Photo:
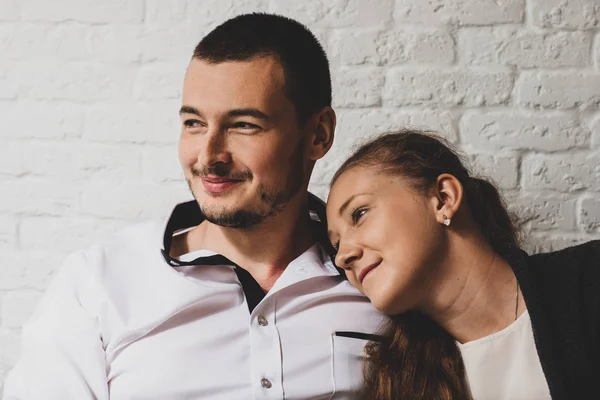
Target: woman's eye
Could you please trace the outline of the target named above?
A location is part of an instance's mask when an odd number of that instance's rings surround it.
[[[364,208],[359,208],[353,211],[352,214],[351,213],[353,223],[357,223],[360,219],[360,218],[366,214],[367,210],[367,209],[363,207]]]

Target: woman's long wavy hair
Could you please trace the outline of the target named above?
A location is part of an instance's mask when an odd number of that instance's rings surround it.
[[[380,328],[381,342],[370,342],[366,350],[370,356],[365,365],[365,382],[363,398],[370,400],[442,400],[471,399],[470,392],[461,355],[454,338],[427,316],[417,311],[410,311],[393,317]],[[518,245],[519,234],[499,192],[494,185],[487,180],[471,175],[461,155],[444,139],[430,131],[404,130],[380,135],[359,147],[334,175],[331,185],[346,171],[355,167],[371,167],[406,178],[418,190],[425,194],[435,183],[439,175],[446,173],[454,175],[461,183],[464,191],[465,204],[484,237],[496,251]]]

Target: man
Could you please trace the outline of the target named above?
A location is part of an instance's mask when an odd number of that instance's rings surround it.
[[[306,191],[313,166],[331,148],[335,125],[328,63],[323,49],[305,26],[284,17],[252,13],[234,18],[213,30],[197,46],[185,77],[181,113],[182,130],[178,155],[195,200],[176,206],[163,228],[150,224],[129,229],[107,243],[69,257],[24,330],[22,356],[5,385],[5,399],[304,399],[355,398],[361,384],[362,350],[382,319],[363,296],[346,281],[328,257],[322,203]]]

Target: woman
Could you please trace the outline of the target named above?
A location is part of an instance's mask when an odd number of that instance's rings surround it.
[[[552,253],[530,256],[518,248],[518,234],[496,188],[485,180],[471,176],[458,155],[444,140],[426,132],[405,131],[381,136],[362,146],[344,163],[334,176],[327,206],[327,217],[331,242],[337,250],[336,263],[345,270],[349,281],[368,296],[376,308],[392,317],[381,333],[381,340],[369,344],[364,398],[369,399],[568,399],[595,398],[599,395],[593,378],[600,377],[600,242],[596,241]]]

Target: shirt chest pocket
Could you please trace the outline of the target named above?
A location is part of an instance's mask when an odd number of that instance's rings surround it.
[[[365,348],[369,340],[364,338],[358,337],[352,332],[339,332],[332,335],[332,369],[334,388],[334,393],[331,399],[361,399],[359,392],[363,383],[363,365],[366,357]]]

